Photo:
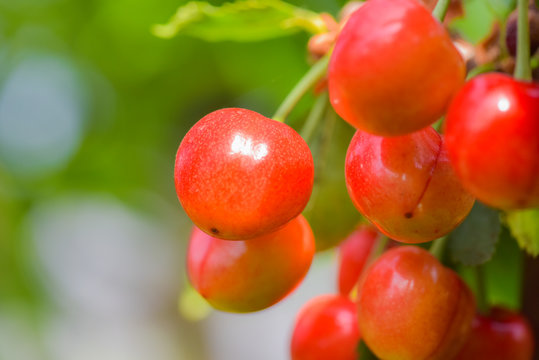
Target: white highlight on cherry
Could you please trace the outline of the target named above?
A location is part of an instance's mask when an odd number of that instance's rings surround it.
[[[246,155],[251,157],[255,160],[259,160],[265,157],[268,153],[268,149],[267,144],[263,143],[254,145],[252,139],[244,137],[240,134],[236,134],[233,141],[232,141],[230,154],[239,154]]]
[[[508,99],[504,97],[500,99],[497,104],[498,109],[502,112],[504,112],[508,111],[510,107],[510,103]]]

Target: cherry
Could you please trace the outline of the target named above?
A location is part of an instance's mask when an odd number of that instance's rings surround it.
[[[469,81],[456,95],[447,114],[445,130],[449,155],[456,172],[465,187],[481,201],[491,206],[506,209],[526,208],[539,206],[539,84],[522,82],[503,74],[492,73],[478,76]]]
[[[381,137],[361,131],[357,131],[349,146],[345,167],[348,190],[352,199],[358,210],[384,233],[393,239],[409,243],[417,243],[429,241],[447,234],[465,218],[473,206],[474,198],[463,189],[450,164],[443,139],[431,126],[412,134],[396,137]]]
[[[177,152],[175,168],[175,185],[180,202],[190,218],[204,232],[223,239],[238,239],[243,240],[259,236],[276,230],[301,213],[308,201],[312,190],[314,174],[314,166],[312,156],[306,142],[289,126],[267,118],[253,111],[235,108],[228,108],[215,111],[207,115],[192,127],[182,141]]]
[[[402,246],[388,250],[369,268],[359,288],[358,307],[358,315],[360,331],[366,344],[379,358],[386,360],[398,359],[400,360],[451,359],[465,342],[469,333],[475,310],[475,305],[472,293],[456,273],[440,264],[428,251],[415,246]]]
[[[374,245],[377,239],[380,235],[375,228],[366,225],[358,229],[348,236],[344,242],[339,245],[339,260],[338,279],[339,293],[343,295],[348,296],[350,292],[357,283]]]
[[[330,99],[334,108],[341,117],[358,129],[379,135],[390,136],[406,134],[428,126],[443,115],[452,97],[465,80],[465,64],[444,28],[417,0],[370,0],[352,14],[337,39],[328,70]]]
[[[479,359],[498,360],[531,360],[533,356],[534,342],[532,331],[528,321],[521,315],[508,309],[498,308],[493,308],[488,315],[477,314],[472,323],[472,330],[468,340],[455,360],[475,360]]]
[[[266,308],[278,302],[293,290],[305,276],[313,259],[315,247],[312,232],[308,223],[303,216],[299,216],[275,232],[245,241],[231,241],[214,238],[195,227],[191,236],[187,256],[187,269],[190,280],[196,290],[216,309],[231,312],[252,312]]]
[[[296,321],[291,342],[291,360],[356,360],[358,355],[356,351],[360,337],[357,321],[356,305],[347,297],[339,295],[321,295],[309,301],[299,312]]]

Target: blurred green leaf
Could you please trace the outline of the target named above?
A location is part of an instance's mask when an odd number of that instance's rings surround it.
[[[511,12],[515,9],[516,5],[516,0],[487,0],[488,7],[495,16],[499,19],[503,20],[507,18]]]
[[[451,30],[456,31],[467,40],[473,43],[477,43],[486,37],[487,37],[492,28],[495,17],[489,7],[485,0],[469,0],[463,2],[466,15],[464,17],[455,19],[451,24]]]
[[[176,13],[167,24],[153,26],[153,32],[157,37],[170,38],[181,33],[201,38],[207,41],[258,41],[288,35],[304,29],[311,33],[318,33],[325,30],[325,25],[318,14],[278,0],[241,0],[231,3],[226,3],[219,7],[214,6],[206,2],[198,1],[192,1],[179,8]]]
[[[483,265],[486,281],[487,300],[490,305],[498,305],[511,308],[516,310],[520,308],[522,281],[522,254],[516,242],[512,237],[508,228],[503,226],[501,230],[496,252],[490,261]]]
[[[498,211],[490,208],[476,201],[469,215],[459,227],[452,232],[449,238],[448,246],[451,258],[455,261],[470,266],[475,266],[484,263],[490,259],[494,253],[496,243],[497,243],[501,227]]]
[[[377,358],[367,346],[363,340],[360,340],[358,347],[358,354],[357,359],[360,360],[377,360]]]
[[[521,305],[523,266],[523,253],[520,249],[516,241],[512,237],[508,228],[502,225],[497,246],[496,251],[491,260],[480,266],[481,270],[484,275],[484,281],[486,302],[488,306],[500,306],[509,308],[517,311]],[[463,279],[474,291],[477,294],[479,290],[477,271],[476,267],[465,266],[461,264],[457,268],[458,273]]]
[[[506,216],[506,221],[510,229],[511,233],[516,239],[521,248],[527,251],[530,255],[535,256],[539,255],[539,209],[529,209],[527,210],[508,212]]]
[[[212,308],[209,304],[193,287],[189,282],[186,283],[183,290],[180,294],[178,301],[178,309],[180,314],[187,320],[193,322],[201,321],[207,318],[212,312]]]
[[[319,127],[317,140],[309,143],[315,163],[315,182],[312,195],[303,213],[311,225],[315,237],[316,251],[322,251],[338,245],[342,241],[354,230],[361,221],[362,217],[353,204],[347,191],[344,172],[345,159],[348,146],[356,130],[348,125],[344,120],[337,118],[332,109],[327,115],[324,125]]]

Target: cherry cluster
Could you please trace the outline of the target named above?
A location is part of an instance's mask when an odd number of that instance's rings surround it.
[[[339,247],[338,294],[319,296],[306,303],[297,316],[291,341],[291,359],[296,360],[319,360],[326,359],[349,360],[358,359],[357,348],[361,338],[380,359],[439,359],[472,360],[486,359],[501,360],[532,360],[534,348],[533,334],[529,323],[522,315],[507,309],[495,307],[485,314],[476,313],[473,295],[456,273],[445,267],[429,252],[419,247],[391,245],[371,266],[365,269],[382,235],[368,224],[361,227],[350,235]],[[352,294],[360,283],[356,301]]]
[[[326,75],[330,101],[335,112],[357,130],[349,145],[345,161],[345,183],[354,206],[372,225],[361,227],[340,246],[339,294],[321,296],[308,303],[298,316],[291,344],[292,359],[355,359],[359,338],[381,359],[479,359],[490,353],[489,359],[530,359],[534,347],[530,328],[521,316],[503,309],[493,309],[490,315],[476,315],[475,296],[459,276],[422,247],[398,245],[424,243],[446,236],[466,218],[476,198],[493,207],[504,209],[539,207],[539,85],[497,73],[478,75],[465,83],[466,64],[443,25],[417,0],[369,0],[350,16],[337,35]],[[311,196],[316,168],[308,145],[296,131],[285,124],[246,109],[228,108],[209,113],[192,127],[179,146],[175,166],[175,184],[179,200],[195,225],[188,248],[188,276],[195,289],[216,309],[233,312],[253,312],[272,306],[291,292],[306,275],[315,253],[315,238],[309,224],[302,214]],[[431,126],[445,116],[443,135]],[[397,240],[387,252],[382,238]]]

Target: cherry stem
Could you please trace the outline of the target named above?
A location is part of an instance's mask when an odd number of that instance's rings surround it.
[[[281,104],[272,118],[277,121],[284,122],[288,115],[307,91],[316,84],[316,82],[322,78],[326,72],[329,61],[329,53],[315,63],[309,70],[300,80],[287,96]]]
[[[304,124],[300,132],[300,134],[307,143],[309,143],[319,123],[322,118],[327,106],[328,102],[328,97],[327,92],[325,92],[318,96]]]
[[[532,78],[530,62],[530,42],[529,31],[528,8],[528,0],[517,0],[518,8],[517,38],[517,47],[516,64],[514,74],[515,78],[526,81],[530,81]]]
[[[433,242],[429,250],[431,254],[437,258],[439,260],[441,260],[445,250],[445,246],[447,241],[447,236],[444,236],[433,241]]]
[[[444,19],[448,9],[450,2],[450,0],[438,0],[438,1],[433,11],[432,10],[432,15],[442,23]]]
[[[480,313],[485,313],[488,311],[488,305],[486,297],[486,281],[484,272],[482,266],[475,267],[476,287],[476,297],[477,307]]]

